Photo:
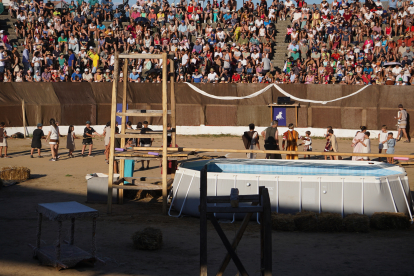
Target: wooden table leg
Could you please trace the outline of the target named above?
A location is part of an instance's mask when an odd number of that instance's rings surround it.
[[[75,224],[75,218],[72,218],[71,221],[71,230],[70,241],[70,245],[73,245],[74,244],[74,240]]]
[[[96,253],[96,218],[93,218],[92,236],[92,252],[91,252],[93,257],[95,257]]]
[[[56,251],[56,258],[59,262],[60,259],[61,251],[61,239],[62,221],[58,221],[58,239],[55,251]]]
[[[39,213],[38,216],[38,222],[37,233],[36,248],[38,249],[40,248],[41,234],[42,218],[42,213]]]

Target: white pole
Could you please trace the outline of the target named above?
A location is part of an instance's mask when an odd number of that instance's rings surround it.
[[[277,176],[276,179],[277,179],[276,182],[276,193],[277,191],[276,200],[277,200],[276,211],[278,214],[279,210],[279,176]]]
[[[386,178],[388,187],[390,194],[392,200],[395,213],[397,213],[397,209],[393,195],[391,190],[389,181],[388,177]]]
[[[257,193],[259,196],[259,180],[260,176],[257,176]],[[257,214],[257,222],[260,226],[259,215],[259,211]]]
[[[364,178],[362,178],[362,186],[361,201],[361,214],[364,214]]]
[[[302,210],[302,177],[299,177],[299,212],[303,211]]]
[[[321,213],[321,177],[319,177],[319,213]]]
[[[342,219],[344,216],[344,178],[342,178],[342,196],[341,207]]]
[[[412,218],[412,214],[410,208],[405,192],[403,184],[400,177],[398,175],[399,182],[400,182],[403,195],[404,198],[406,203],[407,207],[411,220],[412,220],[413,216]]]

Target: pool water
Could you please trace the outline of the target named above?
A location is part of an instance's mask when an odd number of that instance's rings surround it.
[[[330,164],[326,161],[321,162],[317,160],[313,161],[293,161],[278,160],[277,162],[268,160],[234,160],[229,159],[225,160],[215,160],[191,166],[191,169],[196,170],[201,170],[205,163],[207,164],[208,172],[225,173],[250,174],[261,175],[306,175],[337,176],[365,176],[380,177],[401,174],[401,170],[394,170],[395,166],[390,164],[378,162],[366,162],[360,161],[356,162],[348,161],[337,161]]]

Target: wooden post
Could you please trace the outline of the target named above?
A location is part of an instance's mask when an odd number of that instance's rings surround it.
[[[262,187],[262,197],[261,201],[263,208],[262,218],[261,221],[263,229],[263,242],[264,240],[263,249],[263,254],[264,260],[262,269],[264,270],[262,275],[267,276],[272,276],[272,240],[271,209],[269,193],[267,188]]]
[[[122,112],[126,114],[127,96],[127,91],[128,69],[128,59],[123,59],[124,63],[123,72],[124,76],[123,83],[122,107]],[[120,179],[124,177],[125,165],[125,161],[126,160],[122,159],[118,161],[120,162],[119,167]],[[126,116],[122,116],[121,123],[121,134],[125,134],[126,122]],[[119,204],[123,204],[123,189],[119,189],[118,192],[118,202]],[[125,147],[125,138],[124,140],[122,137],[120,146],[123,148]],[[119,185],[123,185],[122,181]]]
[[[171,97],[171,126],[175,131],[171,133],[172,141],[172,147],[175,147],[176,143],[176,103],[175,96],[174,77],[174,60],[172,59],[170,59],[170,72],[171,76],[170,77]]]
[[[115,56],[114,72],[113,79],[112,97],[111,116],[111,126],[110,151],[109,158],[108,187],[107,213],[110,214],[112,210],[112,194],[113,192],[112,187],[113,183],[114,165],[114,154],[115,136],[115,132],[116,110],[118,85],[119,71],[119,55],[116,51]]]
[[[162,99],[163,121],[163,133],[162,137],[163,143],[162,169],[162,186],[163,206],[162,210],[163,214],[167,214],[167,156],[167,138],[168,132],[167,134],[168,114],[168,106],[167,83],[167,77],[168,79],[167,70],[167,54],[166,52],[162,54],[163,63],[162,74]]]
[[[25,102],[26,101],[22,100],[22,110],[23,122],[23,126],[24,138],[26,138],[26,121],[25,106]]]
[[[295,127],[298,127],[298,107],[296,104],[295,109],[296,124]]]
[[[207,167],[206,164],[200,172],[200,276],[207,276]]]

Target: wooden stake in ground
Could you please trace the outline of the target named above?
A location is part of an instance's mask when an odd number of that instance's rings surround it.
[[[162,210],[163,214],[167,214],[168,207],[167,204],[167,146],[168,148],[167,137],[168,133],[167,132],[168,116],[167,118],[168,112],[168,106],[167,83],[167,77],[168,79],[167,70],[167,54],[166,52],[162,54],[163,63],[162,74],[162,100],[163,122],[163,133],[162,137],[163,141],[163,146],[162,169],[162,186],[163,206]]]
[[[26,101],[22,100],[22,112],[23,120],[23,124],[24,138],[26,138],[26,121],[25,106],[25,102]]]

